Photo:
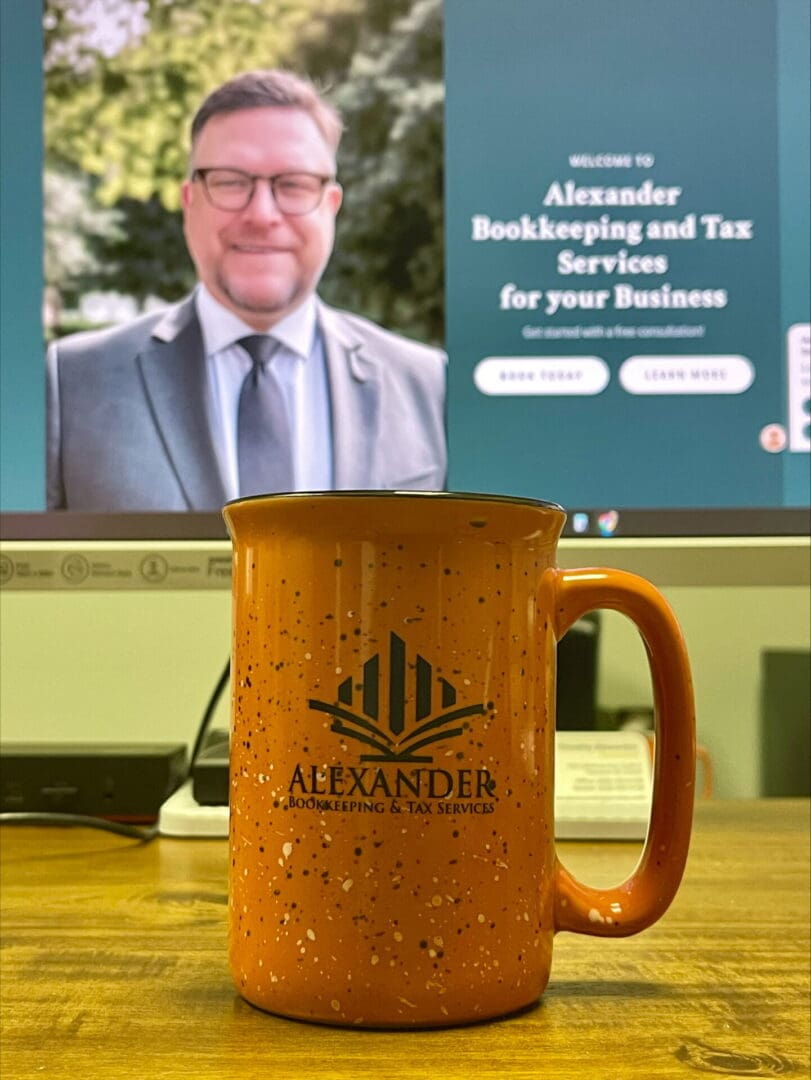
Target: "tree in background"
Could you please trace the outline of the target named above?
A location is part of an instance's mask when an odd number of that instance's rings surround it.
[[[45,173],[43,191],[44,213],[44,271],[47,284],[62,283],[62,301],[70,304],[76,302],[78,288],[70,290],[70,284],[94,280],[104,271],[94,251],[94,240],[105,236],[110,243],[119,242],[123,235],[120,226],[122,215],[118,211],[100,206],[92,197],[89,179],[74,172],[61,172],[52,168]]]
[[[347,74],[332,97],[345,119],[346,128],[341,159],[341,177],[345,187],[345,204],[339,222],[336,249],[322,292],[326,299],[369,315],[373,320],[423,340],[441,344],[444,337],[443,149],[442,0],[416,0],[405,15],[380,31],[367,26],[360,37]]]
[[[49,225],[60,218],[60,181],[83,175],[95,205],[116,210],[117,232],[77,224],[90,257],[81,264],[50,270],[48,284],[69,296],[78,289],[114,289],[143,302],[150,294],[172,301],[190,290],[195,277],[182,240],[178,191],[187,167],[189,120],[205,94],[240,69],[282,66],[310,74],[342,112],[347,127],[338,170],[346,191],[337,250],[323,285],[324,298],[424,340],[440,341],[443,333],[441,0],[173,0],[45,0],[46,166],[49,171]]]

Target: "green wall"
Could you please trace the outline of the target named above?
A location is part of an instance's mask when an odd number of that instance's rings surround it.
[[[230,594],[226,588],[198,591],[5,590],[0,593],[0,622],[3,632],[0,673],[0,733],[4,741],[81,741],[178,740],[191,744],[210,693],[222,669],[230,647]],[[563,545],[561,563],[569,567],[604,562],[641,572],[661,586],[681,622],[692,663],[696,694],[699,740],[713,755],[719,797],[754,797],[760,792],[760,652],[767,648],[811,649],[808,543],[778,548],[766,541],[753,545],[740,541],[714,548],[664,548],[654,543],[584,549],[575,542]],[[612,612],[605,615],[600,649],[599,704],[608,709],[648,704],[650,693],[644,647],[630,623]],[[697,573],[697,558],[717,585],[684,584]],[[217,724],[228,727],[228,702],[221,703]],[[227,544],[214,550],[227,553]]]

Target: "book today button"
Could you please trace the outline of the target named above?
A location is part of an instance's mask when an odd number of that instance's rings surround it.
[[[571,356],[517,357],[499,356],[485,358],[476,365],[473,375],[475,385],[480,392],[489,395],[597,395],[605,389],[610,379],[610,371],[607,364],[601,358],[590,356]]]

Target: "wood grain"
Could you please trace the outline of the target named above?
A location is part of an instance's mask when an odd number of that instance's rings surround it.
[[[809,1077],[809,803],[801,800],[703,803],[699,808],[686,878],[671,909],[659,924],[635,938],[613,941],[559,935],[550,985],[538,1006],[516,1017],[469,1028],[410,1033],[343,1030],[298,1023],[260,1013],[242,1001],[233,991],[226,963],[226,841],[165,839],[141,844],[95,831],[5,827],[0,831],[2,862],[2,931],[0,1076],[5,1080],[40,1078],[251,1078],[547,1078],[552,1080],[721,1076]],[[569,843],[559,849],[568,866],[591,883],[614,883],[630,871],[638,849],[627,843]]]

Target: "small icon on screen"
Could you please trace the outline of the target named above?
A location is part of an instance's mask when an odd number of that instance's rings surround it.
[[[770,453],[780,453],[786,448],[788,441],[787,432],[783,425],[775,423],[767,425],[761,429],[759,437],[760,444],[763,449]]]
[[[577,534],[582,534],[587,532],[589,527],[589,514],[582,512],[577,512],[573,514],[572,521],[572,525],[573,531]]]
[[[598,527],[601,535],[605,537],[614,535],[619,523],[619,512],[612,510],[600,514],[598,518]]]

